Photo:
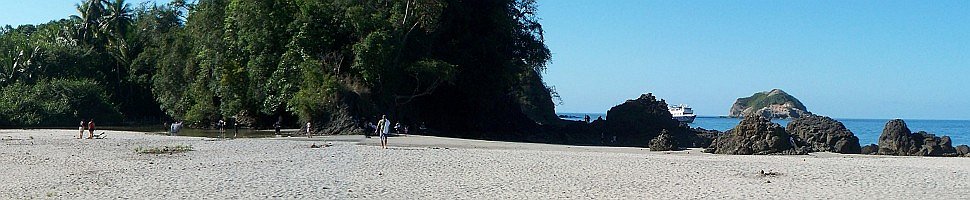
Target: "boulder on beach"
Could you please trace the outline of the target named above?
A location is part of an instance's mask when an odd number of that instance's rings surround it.
[[[879,149],[878,145],[874,144],[868,144],[870,145],[863,146],[861,149],[861,154],[873,155],[877,154]]]
[[[828,117],[813,115],[809,115],[794,119],[787,124],[786,131],[791,135],[796,137],[808,147],[810,151],[817,152],[825,151],[848,154],[857,154],[861,153],[861,148],[858,138],[840,122]]]
[[[735,101],[729,112],[729,117],[742,117],[754,115],[758,115],[769,118],[797,118],[802,116],[806,116],[811,114],[803,104],[796,98],[779,89],[774,89],[770,91],[756,93],[750,97],[740,98]]]
[[[667,104],[662,100],[658,100],[652,93],[642,95],[636,99],[627,101],[610,109],[607,114],[608,118],[605,124],[607,132],[616,137],[616,141],[613,145],[622,146],[647,147],[649,142],[660,134],[661,130],[668,130],[679,146],[687,140],[687,136],[686,129],[680,126],[679,122],[673,119],[667,108]]]
[[[960,145],[955,148],[955,151],[957,155],[970,156],[970,146],[964,145]]]
[[[878,141],[879,149],[878,153],[885,155],[915,155],[918,150],[917,147],[917,141],[922,141],[922,137],[915,137],[910,130],[904,121],[900,119],[889,120],[885,126],[881,135],[880,136]]]
[[[915,133],[911,132],[905,122],[900,119],[896,119],[888,121],[879,139],[879,147],[878,154],[887,155],[910,156],[958,156],[956,148],[953,148],[949,137],[945,136],[942,138],[924,131],[920,131]]]
[[[649,147],[649,151],[670,151],[679,150],[676,144],[675,138],[670,135],[669,131],[665,130],[662,130],[659,136],[655,137],[654,139],[650,140]]]
[[[716,138],[724,133],[716,130],[709,130],[702,128],[697,128],[693,128],[689,130],[690,134],[690,143],[691,143],[690,147],[710,147],[713,142]]]
[[[733,129],[717,139],[712,146],[714,153],[719,154],[754,155],[775,154],[803,154],[806,153],[794,148],[792,137],[779,124],[771,122],[769,119],[761,116],[747,116]]]

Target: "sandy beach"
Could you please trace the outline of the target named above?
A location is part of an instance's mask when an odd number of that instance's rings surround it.
[[[392,137],[390,149],[381,149],[376,138],[365,139],[361,136],[340,136],[308,138],[275,138],[220,140],[209,138],[166,136],[136,132],[107,131],[107,139],[85,140],[75,139],[77,130],[0,130],[0,194],[0,199],[22,199],[45,198],[70,199],[156,198],[167,199],[231,198],[248,199],[280,198],[331,199],[691,199],[927,199],[966,198],[970,189],[970,158],[900,157],[820,153],[798,156],[746,156],[705,154],[698,149],[674,152],[651,152],[643,148],[591,147],[484,141],[420,136]],[[140,154],[134,149],[189,144],[193,151],[171,154]],[[331,144],[323,148],[309,148],[313,145]]]

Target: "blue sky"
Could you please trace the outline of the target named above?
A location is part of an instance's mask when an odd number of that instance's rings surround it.
[[[813,113],[844,118],[970,119],[970,1],[645,1],[639,0],[621,1],[539,0],[539,12],[548,46],[553,53],[553,60],[544,76],[547,83],[555,87],[564,102],[556,108],[560,112],[604,112],[613,106],[642,93],[651,92],[672,104],[689,103],[700,115],[725,115],[736,98],[748,96],[756,92],[779,88],[799,98]]]
[[[750,95],[754,92],[780,88],[799,98],[814,113],[843,118],[970,119],[970,56],[970,1],[747,1],[539,0],[539,15],[546,32],[547,44],[554,54],[544,80],[556,88],[564,102],[556,109],[561,112],[604,112],[613,106],[642,93],[651,92],[671,103],[689,103],[700,115],[725,115],[736,98]],[[75,0],[42,0],[38,1],[0,1],[0,24],[42,23],[73,15]],[[150,0],[129,0],[133,5]]]
[[[81,2],[81,0],[4,0],[0,2],[0,26],[5,25],[9,25],[14,26],[24,24],[37,24],[65,18],[76,13],[75,5]],[[132,8],[136,7],[143,2],[156,2],[153,0],[127,0],[128,3],[132,5]],[[170,2],[166,0],[158,0],[158,2]]]

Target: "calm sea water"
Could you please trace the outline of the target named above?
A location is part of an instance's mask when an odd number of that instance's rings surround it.
[[[945,135],[950,136],[955,146],[959,144],[970,144],[970,120],[925,120],[903,119],[912,131],[924,131],[941,136]],[[879,143],[877,141],[885,125],[890,119],[835,119],[841,122],[860,139],[860,144],[863,145]],[[699,117],[689,126],[722,131],[725,131],[734,127],[740,122],[740,119],[734,118],[704,117]],[[599,113],[559,113],[559,115],[568,115],[562,119],[573,120],[581,120],[586,115],[590,115],[593,120],[600,116],[606,119],[605,114]],[[786,127],[789,120],[776,119],[772,121]]]

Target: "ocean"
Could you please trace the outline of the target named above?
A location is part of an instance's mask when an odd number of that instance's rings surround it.
[[[954,146],[961,144],[966,144],[970,145],[970,120],[934,120],[912,119],[903,119],[906,123],[911,131],[915,132],[919,131],[923,131],[940,136],[950,136]],[[836,118],[858,137],[861,145],[874,144],[878,144],[878,139],[885,125],[891,119],[840,119]],[[698,116],[693,123],[689,124],[692,127],[699,127],[711,130],[725,131],[734,127],[741,121],[737,118],[705,117]],[[582,121],[585,115],[590,115],[594,120],[598,117],[606,118],[605,114],[601,113],[558,113],[562,119]],[[776,119],[772,121],[785,127],[790,120],[782,119]]]

